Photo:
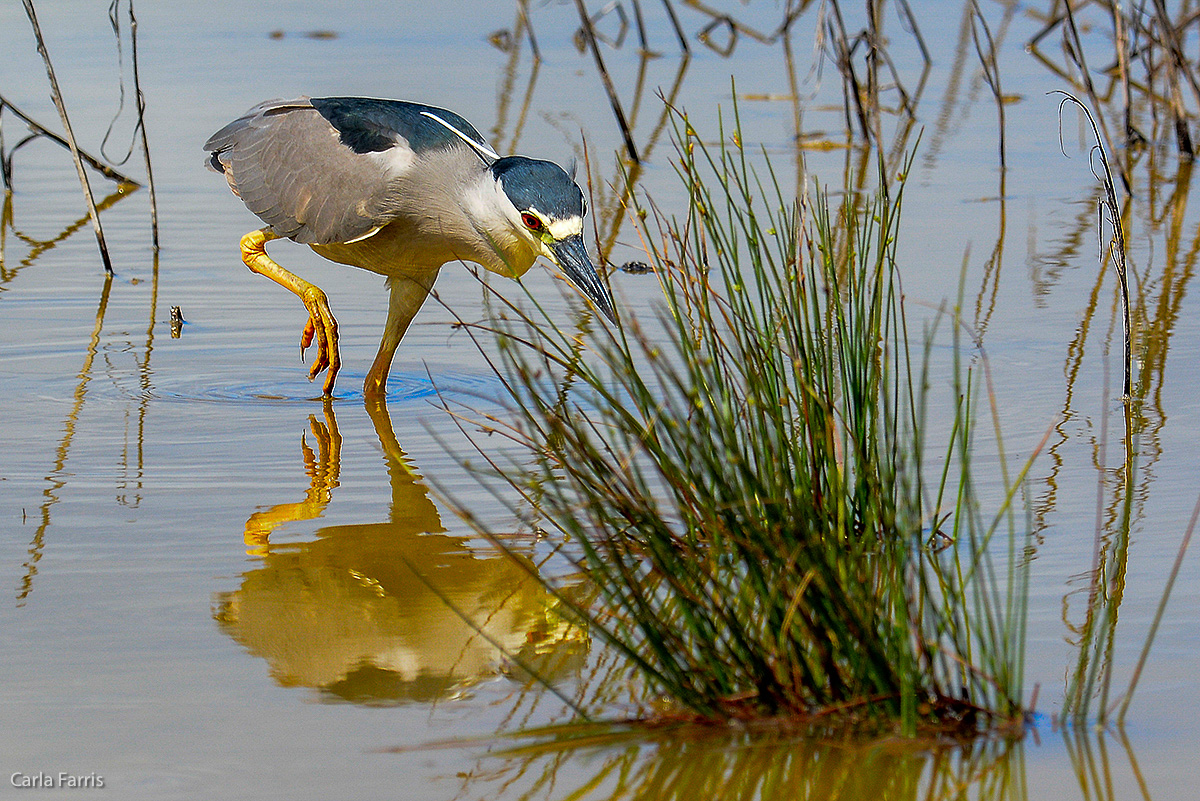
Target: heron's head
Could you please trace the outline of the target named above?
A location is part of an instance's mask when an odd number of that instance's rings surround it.
[[[491,165],[491,170],[504,196],[511,202],[513,209],[508,212],[513,227],[534,252],[553,262],[611,321],[616,322],[613,300],[586,251],[582,234],[586,204],[582,191],[567,172],[552,162],[511,155],[496,161]]]

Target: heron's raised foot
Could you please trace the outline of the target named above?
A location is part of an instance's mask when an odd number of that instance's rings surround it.
[[[300,341],[302,355],[315,337],[318,350],[317,355],[309,371],[310,381],[327,369],[323,390],[324,396],[330,397],[341,365],[338,344],[338,324],[329,306],[326,294],[317,286],[300,278],[275,262],[265,252],[266,243],[279,237],[267,228],[247,233],[241,240],[242,259],[251,271],[269,278],[293,292],[301,299],[310,315]]]
[[[310,285],[300,296],[310,315],[301,337],[300,346],[302,356],[313,341],[314,335],[317,343],[317,355],[309,370],[309,377],[312,381],[324,370],[328,369],[323,390],[324,397],[331,396],[336,376],[341,366],[338,344],[338,324],[329,307],[327,297],[324,292],[314,285]]]

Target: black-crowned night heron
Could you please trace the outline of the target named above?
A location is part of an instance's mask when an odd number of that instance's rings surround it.
[[[500,157],[465,119],[444,109],[401,101],[342,97],[266,101],[214,134],[205,144],[211,168],[223,173],[233,191],[267,226],[241,238],[242,259],[251,270],[272,279],[301,297],[310,317],[301,339],[302,351],[316,339],[319,350],[310,370],[310,380],[327,369],[323,393],[330,396],[340,364],[337,324],[322,290],[278,265],[265,252],[266,242],[283,237],[308,245],[324,258],[385,275],[390,292],[389,312],[380,347],[363,385],[366,396],[382,396],[394,352],[445,263],[462,260],[476,263],[493,272],[515,278],[525,274],[540,255],[554,263],[611,321],[616,319],[611,295],[585,251],[582,232],[586,204],[581,190],[561,166],[521,156]]]

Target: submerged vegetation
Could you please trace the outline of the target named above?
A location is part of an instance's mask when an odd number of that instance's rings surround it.
[[[973,487],[970,453],[976,381],[955,358],[948,400],[955,410],[948,442],[927,442],[924,415],[930,395],[930,352],[913,359],[894,260],[904,181],[883,185],[872,204],[848,194],[835,211],[824,193],[788,198],[768,165],[753,167],[736,130],[709,148],[681,116],[678,169],[691,201],[684,219],[663,219],[648,252],[662,284],[666,304],[656,322],[625,319],[623,327],[580,338],[561,332],[547,316],[499,315],[500,353],[495,368],[517,400],[510,422],[494,422],[528,451],[509,464],[491,463],[523,500],[513,511],[526,515],[597,588],[595,604],[562,599],[648,682],[639,716],[656,720],[761,720],[826,729],[976,732],[1022,721],[1026,712],[1022,681],[1027,566],[1020,561],[1025,535],[1010,509],[1016,481],[990,513],[985,513]],[[512,505],[512,493],[501,484],[496,497]]]

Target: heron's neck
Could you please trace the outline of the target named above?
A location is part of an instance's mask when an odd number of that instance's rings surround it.
[[[463,210],[477,237],[475,245],[477,261],[490,271],[516,278],[527,272],[536,259],[537,253],[514,225],[513,218],[516,214],[515,208],[511,215],[504,212],[512,204],[490,170],[483,170],[464,194]]]

